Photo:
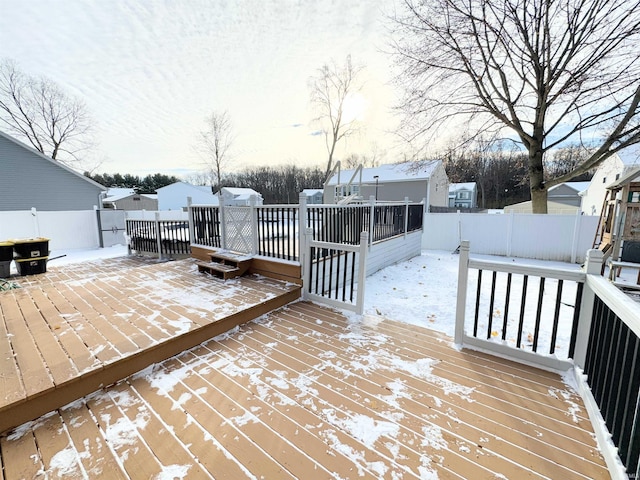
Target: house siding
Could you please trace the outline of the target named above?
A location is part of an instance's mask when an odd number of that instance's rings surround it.
[[[29,210],[34,207],[38,210],[45,211],[67,211],[90,210],[100,205],[100,194],[107,188],[102,188],[93,182],[79,174],[44,156],[27,146],[0,133],[0,211],[7,211]]]
[[[146,210],[153,211],[158,210],[158,200],[153,198],[146,197],[143,195],[132,195],[132,196],[120,199],[111,203],[115,204],[115,208],[119,210],[133,211],[134,210]],[[136,197],[139,200],[135,200]]]

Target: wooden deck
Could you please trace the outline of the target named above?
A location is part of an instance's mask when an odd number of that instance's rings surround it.
[[[475,352],[454,350],[448,337],[426,329],[379,318],[348,319],[335,311],[300,301],[280,309],[84,397],[0,436],[0,479],[48,478],[212,478],[319,479],[323,478],[456,479],[482,478],[493,479],[609,479],[581,400],[557,375]],[[119,289],[118,280],[101,279],[77,280],[74,288],[39,284],[34,291],[67,298],[61,302],[87,318],[85,328],[100,318],[119,319],[145,297],[160,302],[155,309],[163,312],[152,329],[171,323],[172,315],[197,318],[201,307],[182,297],[181,308],[164,306],[170,291],[154,294],[145,281],[148,270],[176,285],[187,281],[173,271],[177,263],[144,267],[131,279],[141,291],[111,304],[109,300]],[[100,355],[121,355],[132,336],[84,358],[88,366]],[[46,305],[40,293],[28,294],[36,309]],[[60,329],[70,330],[64,309],[60,314]],[[13,308],[13,300],[3,301],[2,308]],[[27,289],[14,295],[27,297]]]
[[[22,288],[0,293],[0,432],[46,413],[142,369],[210,339],[214,336],[299,298],[299,286],[262,277],[250,276],[224,282],[207,275],[198,273],[193,260],[159,263],[153,260],[131,257],[52,268],[44,275],[13,278]]]

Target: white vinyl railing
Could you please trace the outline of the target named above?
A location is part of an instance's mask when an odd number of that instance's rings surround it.
[[[479,350],[543,368],[559,371],[571,370],[593,424],[599,442],[613,478],[640,478],[640,305],[600,275],[604,255],[598,250],[589,250],[584,270],[578,271],[517,265],[502,262],[471,259],[469,255],[469,241],[462,241],[460,255],[455,332],[455,343],[461,347]],[[564,351],[557,350],[558,344],[564,344]],[[616,449],[607,448],[611,441]]]

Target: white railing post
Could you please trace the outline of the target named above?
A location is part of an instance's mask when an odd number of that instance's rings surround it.
[[[368,242],[369,248],[371,245],[374,237],[375,219],[375,209],[376,201],[375,196],[371,195],[369,198],[371,206],[370,207],[370,222],[369,231]]]
[[[158,254],[158,258],[162,261],[162,252],[161,254],[162,246],[162,241],[160,229],[160,223],[159,212],[155,212],[155,225],[157,241]]]
[[[307,245],[305,231],[307,223],[307,217],[308,213],[307,206],[307,195],[302,192],[299,194],[299,198],[298,237],[299,251],[298,253],[299,261],[302,262],[303,254]]]
[[[580,309],[580,313],[578,322],[574,355],[574,363],[583,370],[584,368],[589,336],[591,327],[595,295],[593,291],[589,286],[586,278],[585,278]],[[597,249],[592,249],[587,251],[587,256],[584,269],[587,277],[590,275],[600,275],[603,261],[603,252]]]
[[[219,204],[220,220],[220,224],[221,246],[222,250],[227,250],[227,238],[225,214],[225,207],[223,203],[223,199],[222,195],[218,195]]]
[[[189,231],[189,243],[192,244],[194,243],[195,235],[195,227],[192,206],[192,197],[188,195],[187,200],[187,204]]]
[[[310,254],[310,250],[307,246],[312,242],[313,238],[313,228],[305,228],[304,232],[305,242],[305,250],[301,251],[300,256],[300,260],[302,264],[303,270],[302,294],[303,300],[309,300],[309,291],[310,285],[306,283],[311,281],[310,277],[311,263],[313,260]]]
[[[406,239],[408,227],[409,207],[409,197],[405,197],[404,199],[405,203],[405,207],[404,226],[404,236]]]
[[[574,223],[572,243],[571,252],[571,263],[576,263],[577,251],[580,235],[581,217],[582,219],[581,211],[578,209],[576,212],[576,217]]]
[[[358,279],[358,286],[356,302],[356,313],[362,316],[364,309],[364,298],[365,294],[366,272],[367,259],[368,245],[368,232],[362,231],[360,238],[360,243]]]
[[[250,213],[251,223],[252,239],[251,254],[256,255],[258,251],[258,224],[257,217],[256,196],[251,194],[250,199]]]
[[[462,346],[464,333],[465,315],[467,292],[469,255],[470,245],[469,240],[462,240],[460,244],[459,272],[458,275],[457,299],[456,306],[456,318],[454,338],[454,343],[457,345]]]

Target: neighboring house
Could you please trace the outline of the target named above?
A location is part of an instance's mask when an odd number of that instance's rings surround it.
[[[582,212],[587,215],[600,215],[601,213],[607,190],[607,187],[611,185],[633,169],[640,166],[640,146],[629,147],[613,155],[604,161],[597,169],[588,187],[582,194]]]
[[[119,188],[113,189],[109,188],[107,195],[102,201],[104,209],[126,210],[124,211],[139,210],[145,210],[154,211],[158,210],[158,198],[157,194],[136,194],[133,189],[125,189]]]
[[[557,203],[577,207],[581,207],[583,197],[580,194],[589,188],[590,182],[586,182],[567,182],[559,184],[549,188],[547,198],[549,202]]]
[[[467,182],[465,183],[455,183],[449,184],[448,202],[448,206],[456,208],[477,208],[477,186],[476,182]]]
[[[549,201],[547,203],[547,214],[560,214],[575,215],[580,209],[580,207]],[[528,201],[519,203],[510,205],[504,207],[504,212],[505,214],[513,212],[513,213],[532,214],[532,202]]]
[[[255,197],[255,205],[263,205],[263,198],[261,194],[252,189],[248,188],[224,187],[221,190],[222,201],[224,206],[247,206],[251,205],[251,196]]]
[[[0,211],[22,211],[34,208],[41,211],[66,211],[93,210],[94,206],[101,207],[101,195],[107,188],[99,184],[4,133],[0,131]]]
[[[218,197],[212,193],[212,188],[208,186],[197,186],[183,182],[176,182],[174,183],[157,189],[158,203],[158,210],[186,210],[188,203],[188,197],[191,197],[192,204],[197,205],[219,205]]]
[[[307,204],[323,204],[323,189],[303,189],[302,193],[306,194],[307,200]]]
[[[422,161],[383,165],[378,167],[339,171],[326,182],[324,189],[324,202],[330,204],[339,202],[348,197],[367,201],[372,195],[379,201],[403,201],[407,196],[411,202],[421,202],[426,198],[430,205],[447,207],[448,203],[448,190],[449,182],[443,165],[440,160],[426,160]]]

